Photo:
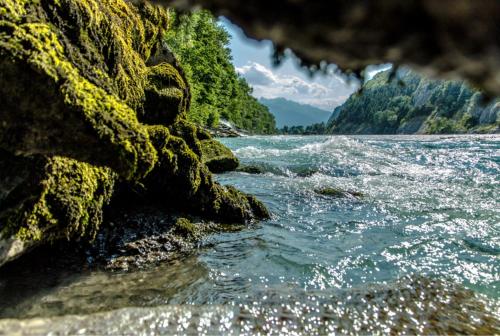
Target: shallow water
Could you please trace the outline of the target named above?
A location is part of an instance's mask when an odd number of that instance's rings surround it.
[[[272,220],[256,224],[240,232],[216,234],[207,238],[195,253],[158,266],[131,273],[108,273],[89,271],[70,275],[58,272],[33,276],[27,274],[0,284],[0,318],[28,318],[26,329],[32,322],[39,326],[72,323],[75,329],[61,329],[72,333],[89,325],[104,317],[93,314],[126,307],[136,308],[114,313],[116,332],[145,331],[143,324],[134,324],[123,317],[137,314],[152,318],[157,329],[167,314],[179,325],[182,316],[208,314],[214,318],[208,333],[227,323],[241,332],[278,330],[284,326],[299,333],[352,332],[475,332],[490,333],[498,328],[500,291],[500,136],[310,136],[306,137],[274,136],[221,139],[247,165],[259,166],[265,173],[256,175],[234,172],[219,175],[217,180],[258,196],[273,213]],[[358,192],[364,196],[330,197],[314,192],[325,187]],[[19,320],[3,320],[0,329],[19,328]],[[328,316],[335,328],[324,330],[323,316]],[[53,317],[68,314],[79,316],[76,322],[64,316],[53,321]],[[37,283],[30,296],[20,294]],[[198,326],[211,320],[197,319]],[[241,324],[251,318],[247,329]],[[108,329],[92,329],[98,334]]]

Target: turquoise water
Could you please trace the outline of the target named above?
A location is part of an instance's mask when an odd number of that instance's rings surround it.
[[[305,289],[350,288],[367,284],[388,282],[408,274],[428,275],[447,278],[492,297],[500,296],[500,138],[471,136],[384,136],[334,137],[316,136],[306,137],[277,136],[228,139],[220,140],[232,149],[243,164],[262,167],[267,173],[258,175],[234,172],[218,176],[222,184],[232,184],[245,191],[256,195],[268,205],[273,215],[272,220],[241,234],[217,237],[217,247],[199,255],[217,279],[215,289],[229,281],[241,280],[242,287],[229,294],[221,291],[220,295],[232,297],[263,286],[296,287]],[[334,199],[313,192],[324,187],[360,192],[365,196]]]
[[[166,320],[181,330],[208,330],[208,334],[236,329],[242,332],[281,330],[283,324],[301,334],[323,334],[328,332],[324,319],[326,315],[340,333],[402,332],[407,333],[438,332],[492,333],[499,331],[500,261],[500,136],[283,136],[228,138],[220,140],[234,151],[243,165],[258,166],[264,174],[233,172],[217,175],[219,183],[233,185],[260,198],[272,212],[272,219],[251,225],[241,231],[215,234],[204,240],[196,252],[160,265],[132,272],[108,273],[101,271],[84,271],[80,274],[44,275],[29,275],[2,293],[22,292],[28,283],[37,282],[35,294],[19,300],[10,298],[8,307],[0,305],[0,316],[12,318],[51,318],[47,320],[26,320],[35,326],[35,331],[60,327],[63,332],[74,333],[83,330],[101,333],[108,327],[119,333],[162,331]],[[328,187],[346,191],[343,198],[321,195],[318,191]],[[6,330],[15,330],[20,327],[17,320],[3,325]],[[92,314],[123,308],[127,309],[100,316]],[[492,321],[483,315],[484,311],[497,319]],[[471,318],[481,326],[472,328]]]

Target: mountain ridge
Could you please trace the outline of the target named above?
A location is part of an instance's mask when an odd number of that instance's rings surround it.
[[[293,101],[282,97],[277,98],[260,98],[259,102],[267,107],[274,116],[276,121],[277,128],[282,128],[285,126],[307,126],[323,122],[327,122],[332,112],[321,109],[314,106]]]

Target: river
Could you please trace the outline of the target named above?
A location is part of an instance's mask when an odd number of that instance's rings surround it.
[[[217,175],[220,183],[233,185],[260,198],[272,212],[271,220],[253,224],[239,231],[215,234],[206,238],[195,252],[166,263],[135,272],[111,273],[92,271],[60,277],[55,281],[39,280],[36,294],[5,307],[0,302],[0,329],[12,332],[21,329],[42,332],[53,330],[63,333],[131,333],[152,331],[162,333],[270,333],[323,334],[327,333],[442,332],[491,333],[500,331],[500,136],[463,135],[458,136],[262,136],[220,139],[237,155],[243,165],[260,170],[260,174],[233,172]]]

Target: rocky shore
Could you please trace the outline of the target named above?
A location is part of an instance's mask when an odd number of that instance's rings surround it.
[[[211,136],[216,137],[239,137],[248,135],[248,133],[244,130],[240,129],[234,125],[230,122],[225,120],[221,120],[217,126],[213,127],[206,127],[205,129]]]
[[[0,0],[0,94],[2,101],[0,120],[0,266],[35,248],[64,241],[73,242],[92,242],[111,232],[113,237],[122,237],[122,232],[112,226],[121,223],[115,220],[144,206],[175,216],[181,213],[215,223],[239,224],[268,217],[267,210],[258,200],[235,189],[221,186],[213,178],[211,172],[236,168],[234,156],[208,134],[187,121],[186,115],[190,105],[190,89],[181,68],[161,39],[169,24],[168,10],[154,5],[118,0],[80,0],[28,1]],[[192,237],[207,230],[179,217],[160,230],[161,220],[146,224],[150,233],[145,232],[142,223],[127,228],[145,235],[159,235],[172,231],[178,236]],[[175,241],[170,233],[158,240],[173,246]],[[209,143],[211,150],[203,150]]]

